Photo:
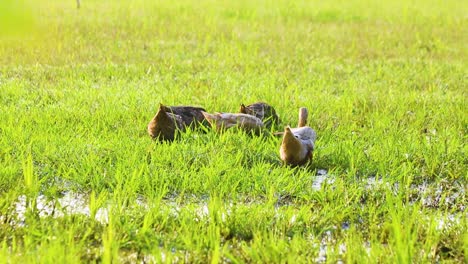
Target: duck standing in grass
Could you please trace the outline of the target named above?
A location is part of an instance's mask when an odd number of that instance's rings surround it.
[[[280,149],[280,156],[285,165],[299,166],[304,165],[311,161],[313,156],[313,151],[315,146],[316,136],[316,132],[311,128],[307,124],[307,120],[308,112],[306,108],[302,107],[299,111],[299,122],[297,128],[291,128],[288,126],[284,129],[282,143]]]
[[[279,118],[274,108],[270,105],[266,103],[262,102],[258,102],[246,106],[243,104],[241,104],[239,112],[245,114],[253,115],[261,120],[266,128],[269,129],[274,125],[280,124],[279,123]]]
[[[186,128],[190,126],[190,127],[194,128],[201,123],[203,123],[205,119],[202,112],[206,110],[200,107],[186,106],[166,106],[160,103],[159,109],[157,113],[149,123],[147,127],[149,135],[154,139],[161,141],[165,140],[170,141],[174,140],[175,135],[177,131],[185,131]]]
[[[207,121],[210,123],[212,127],[216,129],[218,132],[234,127],[241,129],[247,132],[251,132],[258,133],[263,129],[264,125],[262,121],[258,118],[254,116],[246,114],[238,113],[217,113],[213,114],[202,112]]]

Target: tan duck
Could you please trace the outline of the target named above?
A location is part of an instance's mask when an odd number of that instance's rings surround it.
[[[166,106],[160,103],[159,109],[157,113],[149,123],[147,128],[150,136],[154,139],[161,141],[166,140],[170,141],[174,140],[175,135],[177,131],[185,131],[188,126],[193,128],[197,127],[199,124],[204,122],[204,117],[202,111],[206,110],[200,107],[186,106]]]
[[[214,128],[218,131],[222,131],[234,127],[236,127],[245,131],[250,132],[254,132],[258,133],[263,129],[264,125],[262,121],[258,118],[254,116],[246,114],[238,113],[217,113],[213,114],[202,112],[202,113],[206,119],[211,125]]]
[[[306,108],[300,108],[299,113],[299,122],[297,128],[290,128],[289,126],[285,127],[283,135],[282,143],[280,149],[280,156],[284,164],[288,165],[297,166],[304,165],[311,161],[313,156],[313,151],[315,147],[316,133],[313,129],[308,126],[306,126],[308,113]]]
[[[261,120],[266,128],[270,129],[273,125],[275,125],[279,124],[279,118],[274,108],[270,105],[266,103],[262,102],[258,102],[246,106],[243,104],[241,104],[239,112],[245,114],[247,114],[255,116]]]

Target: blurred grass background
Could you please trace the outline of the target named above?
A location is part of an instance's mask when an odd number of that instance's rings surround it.
[[[383,4],[379,1],[232,1],[200,1],[196,3],[185,0],[175,2],[165,1],[123,1],[116,4],[112,1],[84,1],[78,10],[75,1],[50,2],[25,1],[18,2],[7,0],[1,6],[10,11],[2,19],[6,32],[30,30],[25,38],[0,45],[1,63],[21,64],[37,62],[52,65],[62,65],[68,63],[125,63],[170,64],[174,61],[196,63],[198,59],[209,60],[211,66],[232,68],[242,60],[244,67],[260,68],[266,64],[295,60],[293,65],[301,65],[315,59],[347,60],[406,59],[429,58],[452,61],[466,58],[467,29],[466,24],[467,6],[461,1],[402,1],[395,1]],[[249,61],[243,61],[242,57],[250,57]],[[17,51],[11,53],[11,45]]]
[[[0,190],[0,236],[4,241],[0,249],[0,262],[36,261],[122,261],[122,255],[138,253],[197,262],[227,258],[241,262],[316,260],[324,244],[328,261],[433,262],[441,260],[460,262],[466,259],[466,164],[468,119],[467,90],[467,1],[266,1],[143,1],[82,1],[79,10],[75,1],[28,1],[1,1],[0,34]],[[156,111],[158,103],[202,105],[209,111],[236,111],[241,103],[250,103],[260,99],[274,106],[285,124],[296,124],[298,106],[308,107],[311,113],[310,124],[319,134],[312,168],[295,170],[279,166],[279,137],[250,137],[241,133],[185,133],[175,144],[156,144],[146,135],[146,125]],[[60,218],[26,215],[25,226],[20,226],[16,215],[18,199],[26,195],[31,211],[38,195],[57,202],[65,191],[88,199],[94,215],[98,209],[113,207],[107,226],[85,215],[70,214]],[[315,189],[318,169],[328,171],[330,181]],[[194,218],[206,206],[209,215]],[[143,210],[137,206],[140,199],[149,206]],[[343,242],[348,250],[341,252]]]

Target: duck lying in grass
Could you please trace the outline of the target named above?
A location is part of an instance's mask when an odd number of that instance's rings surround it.
[[[291,128],[288,126],[284,129],[282,143],[280,149],[280,156],[285,165],[299,166],[304,165],[311,161],[313,156],[313,151],[315,146],[316,136],[316,132],[310,127],[306,126],[307,122],[307,117],[308,113],[306,108],[300,108],[299,113],[299,122],[297,128]]]
[[[253,132],[258,133],[263,129],[264,125],[262,121],[258,118],[252,115],[239,113],[217,113],[213,114],[202,112],[202,113],[206,119],[211,125],[214,128],[218,131],[222,131],[234,127],[236,127],[243,130],[247,132]]]
[[[243,104],[241,104],[239,112],[245,114],[253,115],[261,120],[266,128],[270,129],[273,125],[277,125],[279,122],[279,118],[274,108],[270,105],[266,103],[262,102],[258,102],[246,106]]]
[[[202,112],[206,110],[200,107],[186,106],[166,106],[160,103],[159,109],[157,113],[149,123],[147,128],[149,135],[154,139],[161,141],[165,140],[170,141],[174,140],[175,135],[177,131],[185,131],[186,128],[190,126],[190,127],[194,128],[205,120]]]

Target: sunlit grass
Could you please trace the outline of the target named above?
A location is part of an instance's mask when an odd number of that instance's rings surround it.
[[[79,10],[75,1],[29,3],[31,26],[27,34],[4,34],[0,36],[0,190],[0,262],[190,262],[235,262],[296,263],[345,261],[352,263],[461,262],[466,261],[467,109],[466,4],[462,1],[396,1],[385,3],[378,1],[274,1],[140,1],[120,3],[113,1],[83,1]],[[298,108],[305,105],[310,111],[310,125],[317,130],[318,138],[312,167],[294,169],[282,167],[279,158],[280,138],[269,135],[253,136],[237,131],[223,133],[192,131],[182,134],[174,143],[156,143],[146,133],[146,126],[160,103],[171,105],[185,104],[202,106],[208,111],[236,112],[241,104],[259,101],[266,101],[275,107],[284,125],[296,124]],[[10,16],[0,21],[9,23],[17,18]]]

